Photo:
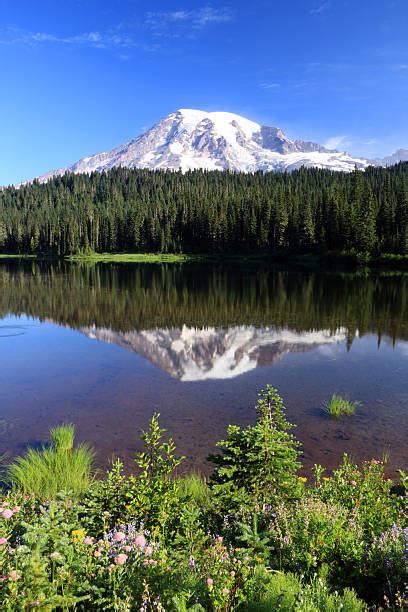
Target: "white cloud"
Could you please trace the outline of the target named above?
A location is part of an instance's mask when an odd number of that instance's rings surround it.
[[[335,149],[344,148],[351,145],[352,143],[348,136],[346,135],[339,135],[337,136],[333,136],[327,139],[327,140],[324,144],[324,146],[328,149]]]
[[[228,7],[213,8],[209,5],[192,10],[182,10],[163,12],[150,12],[146,14],[145,26],[156,33],[163,33],[167,30],[176,27],[191,27],[195,29],[202,29],[209,25],[214,24],[226,23],[232,20],[232,10]]]
[[[331,4],[330,0],[327,1],[322,3],[313,9],[310,10],[310,14],[313,15],[319,15],[323,13],[329,9],[331,5]]]
[[[26,45],[55,44],[77,46],[86,46],[103,49],[120,49],[139,48],[147,51],[155,49],[153,47],[141,44],[136,40],[132,34],[122,33],[118,33],[114,31],[106,32],[93,31],[67,36],[60,36],[46,32],[32,31],[13,28],[0,30],[0,44],[12,45],[17,44]]]
[[[275,89],[280,88],[280,84],[275,82],[263,82],[258,84],[261,89]]]

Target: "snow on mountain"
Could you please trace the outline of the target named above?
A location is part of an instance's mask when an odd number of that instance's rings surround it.
[[[395,153],[380,160],[378,165],[389,166],[396,164],[400,162],[408,161],[408,149],[404,149],[400,148],[402,149],[398,149]]]
[[[166,116],[145,133],[114,149],[84,158],[67,168],[62,168],[40,176],[38,180],[44,182],[54,176],[63,174],[67,171],[78,173],[89,173],[93,171],[103,171],[118,166],[133,168],[168,169],[187,171],[192,169],[227,170],[243,172],[266,171],[290,171],[302,166],[325,168],[338,171],[351,171],[356,166],[363,169],[371,162],[362,158],[355,158],[346,153],[327,149],[316,143],[289,139],[281,129],[269,126],[263,126],[236,114],[224,112],[207,112],[191,109],[181,109]]]
[[[186,382],[214,379],[230,379],[250,371],[261,365],[272,365],[289,352],[305,352],[323,346],[336,344],[345,340],[347,331],[342,327],[333,333],[328,330],[322,330],[299,333],[291,330],[281,330],[271,327],[259,328],[247,325],[218,329],[212,327],[201,329],[184,326],[182,329],[155,329],[136,332],[117,332],[111,329],[91,327],[80,329],[90,339],[111,343],[136,353],[142,356],[174,378]]]

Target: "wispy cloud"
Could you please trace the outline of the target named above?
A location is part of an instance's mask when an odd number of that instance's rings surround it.
[[[336,136],[333,136],[327,139],[327,140],[324,144],[324,146],[328,149],[337,149],[341,148],[343,149],[349,146],[353,143],[352,142],[347,135],[340,135]]]
[[[320,15],[325,12],[330,8],[331,4],[330,0],[327,0],[327,1],[320,4],[314,8],[310,10],[310,14],[313,15]]]
[[[262,82],[258,84],[261,89],[277,89],[281,87],[280,83],[274,82]]]
[[[164,34],[167,30],[171,30],[177,28],[192,28],[198,30],[202,29],[210,25],[230,22],[232,19],[232,12],[231,8],[226,6],[217,8],[213,8],[211,5],[207,5],[193,10],[180,10],[164,12],[148,12],[145,21],[145,26],[157,34]]]
[[[62,36],[46,32],[34,31],[12,28],[0,29],[0,44],[7,45],[30,45],[53,44],[71,46],[85,46],[103,49],[121,50],[135,48],[147,51],[155,50],[155,45],[146,45],[138,41],[132,34],[114,31],[114,30],[107,32],[92,31],[66,36]]]

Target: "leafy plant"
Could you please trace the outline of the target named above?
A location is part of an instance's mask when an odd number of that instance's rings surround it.
[[[164,429],[159,426],[159,413],[155,413],[152,418],[147,431],[143,431],[141,436],[145,446],[145,450],[137,454],[135,460],[140,472],[137,476],[131,475],[129,479],[129,487],[126,493],[128,512],[151,527],[159,527],[163,530],[169,522],[173,512],[178,503],[179,482],[172,477],[174,471],[184,458],[175,456],[175,444],[171,438],[167,441],[163,440]]]

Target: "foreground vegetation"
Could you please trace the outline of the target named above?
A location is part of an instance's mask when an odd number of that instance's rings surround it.
[[[16,461],[8,470],[13,485],[0,498],[0,596],[4,610],[88,609],[203,611],[255,610],[362,611],[373,605],[382,609],[403,610],[407,539],[405,512],[407,477],[402,471],[400,485],[385,478],[383,463],[376,458],[358,467],[347,457],[330,477],[321,466],[316,465],[310,482],[299,476],[299,446],[285,417],[284,405],[276,390],[269,387],[261,393],[257,406],[258,418],[255,424],[244,429],[230,425],[226,439],[219,442],[220,453],[211,458],[216,468],[208,485],[197,474],[181,477],[176,475],[182,459],[176,456],[173,442],[165,439],[156,414],[142,436],[146,450],[136,455],[136,473],[126,476],[118,460],[104,478],[92,481],[87,477],[93,460],[88,448],[81,461],[82,471],[77,469],[71,425],[52,431],[52,447]],[[48,470],[48,486],[30,476],[43,455],[42,474]],[[61,481],[61,472],[71,472],[71,482]],[[54,453],[54,461],[48,464],[47,451]],[[56,464],[65,466],[55,471]]]
[[[333,172],[315,168],[302,168],[291,173],[246,174],[217,171],[192,171],[188,173],[115,168],[107,172],[56,177],[44,184],[36,182],[16,188],[12,187],[0,190],[0,252],[12,252],[69,255],[90,250],[101,253],[133,252],[140,253],[269,253],[282,252],[320,253],[345,251],[345,258],[366,262],[389,252],[382,264],[390,265],[390,257],[408,255],[408,161],[389,168],[370,167],[364,172],[356,170],[352,173]]]
[[[333,419],[339,418],[343,416],[350,416],[354,414],[356,410],[359,405],[359,402],[350,400],[335,394],[333,394],[329,401],[324,404],[324,409],[327,414]]]

